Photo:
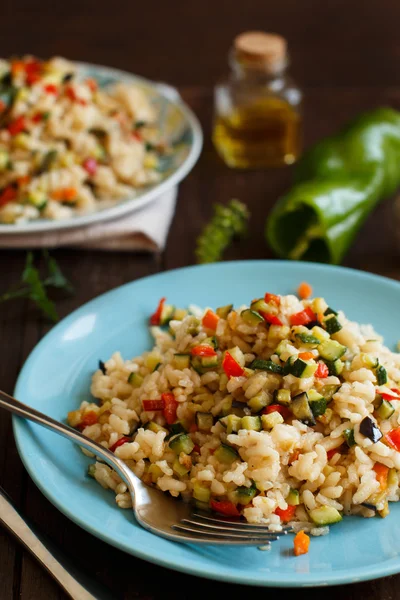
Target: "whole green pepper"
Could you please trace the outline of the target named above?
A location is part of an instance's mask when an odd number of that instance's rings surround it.
[[[266,230],[267,239],[278,255],[288,258],[335,263],[340,263],[365,219],[378,202],[393,193],[400,184],[400,113],[389,108],[380,108],[360,116],[339,133],[320,142],[304,155],[296,167],[296,183],[288,193],[279,199],[268,218]]]

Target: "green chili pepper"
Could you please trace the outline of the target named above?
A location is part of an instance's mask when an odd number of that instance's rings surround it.
[[[286,258],[335,263],[340,263],[362,224],[377,203],[394,192],[400,184],[400,113],[389,108],[380,108],[360,116],[335,136],[327,138],[314,146],[298,163],[296,173],[296,183],[288,193],[277,201],[267,221],[266,233],[268,241],[277,254]]]

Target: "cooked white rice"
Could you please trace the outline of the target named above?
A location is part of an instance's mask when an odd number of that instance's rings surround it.
[[[292,295],[269,301],[261,318],[243,312],[245,308],[221,312],[215,330],[204,328],[201,316],[164,306],[162,314],[169,328],[151,327],[155,342],[153,350],[131,360],[124,360],[117,351],[93,376],[91,390],[96,402],[83,402],[79,409],[68,414],[70,424],[83,430],[84,434],[110,448],[145,482],[186,501],[194,500],[202,508],[237,510],[248,522],[265,524],[276,531],[288,520],[296,530],[305,529],[315,535],[327,534],[327,526],[349,513],[367,517],[388,515],[388,502],[398,501],[400,456],[393,433],[400,425],[400,393],[396,390],[400,381],[400,355],[390,351],[372,328],[349,321],[341,311],[335,318],[337,331],[329,336],[325,331],[333,314],[323,315],[328,305],[322,298],[301,301]],[[132,506],[126,486],[108,466],[96,461],[89,472],[103,487],[112,489],[121,508]],[[184,431],[176,435],[177,425],[167,424],[165,410],[143,410],[149,400],[162,400],[169,392],[176,400],[176,415],[171,416]],[[320,356],[324,337],[345,346],[344,353],[335,364]],[[287,373],[289,366],[303,352],[312,352],[313,358],[302,355],[311,375]],[[193,347],[216,346],[213,367],[193,355]],[[293,316],[308,308],[320,325],[293,325]],[[250,366],[256,358],[275,364],[277,373]],[[317,415],[302,419],[298,412],[299,398]],[[231,377],[224,360],[227,350],[235,359],[236,374]],[[286,406],[272,412],[277,405],[277,390],[286,390]],[[177,354],[188,354],[187,364],[180,369]],[[316,391],[328,399],[315,409]],[[319,335],[321,340],[306,342],[308,335]],[[270,320],[278,319],[282,324],[270,324],[264,320]],[[276,418],[275,424],[268,419],[272,413]],[[326,374],[325,361],[331,374]]]

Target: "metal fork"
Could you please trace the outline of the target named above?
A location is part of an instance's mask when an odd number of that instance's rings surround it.
[[[0,390],[0,406],[18,416],[28,419],[49,429],[77,443],[96,455],[113,468],[125,482],[131,495],[133,511],[137,521],[141,526],[155,534],[173,541],[183,543],[254,546],[263,546],[278,539],[279,535],[287,533],[288,529],[284,529],[280,532],[270,532],[265,526],[255,525],[233,520],[215,518],[199,512],[193,512],[189,504],[177,500],[156,489],[146,485],[133,473],[125,463],[114,455],[111,451],[72,428],[22,403]]]

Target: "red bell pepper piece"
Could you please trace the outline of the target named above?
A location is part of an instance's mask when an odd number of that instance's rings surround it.
[[[165,409],[165,402],[162,398],[158,400],[144,400],[142,401],[143,409],[146,411],[160,411]]]
[[[275,294],[270,293],[266,293],[264,299],[267,304],[273,304],[276,306],[280,306],[281,300],[280,296]]]
[[[315,377],[320,378],[326,378],[329,374],[329,369],[325,363],[321,361],[318,364],[317,370],[315,372]]]
[[[7,104],[1,100],[0,101],[0,112],[2,112],[7,108]]]
[[[217,356],[217,352],[211,346],[205,345],[196,345],[198,346],[194,346],[191,350],[191,354],[194,356],[207,357]]]
[[[395,388],[394,388],[390,390],[394,393],[390,394],[380,391],[377,387],[376,389],[376,391],[382,398],[383,399],[389,401],[398,400],[400,399],[399,395],[395,395],[393,394],[398,394],[399,392],[400,391]]]
[[[16,135],[24,130],[26,126],[26,121],[24,116],[19,116],[14,120],[9,123],[8,128],[9,133],[13,136]]]
[[[336,448],[332,449],[327,452],[327,457],[329,461],[336,453],[338,453],[340,454],[340,448]]]
[[[227,516],[239,517],[240,513],[237,508],[232,502],[226,501],[218,501],[211,499],[210,504],[211,509],[220,514]]]
[[[259,311],[261,315],[267,323],[268,323],[272,325],[279,325],[279,326],[283,325],[282,321],[275,315],[268,313],[267,313],[263,311]]]
[[[131,135],[133,139],[135,139],[139,141],[143,141],[143,137],[141,133],[139,131],[135,130],[136,131],[133,131]]]
[[[150,324],[153,325],[159,325],[160,323],[161,315],[166,298],[164,297],[160,299],[158,306],[155,312],[150,318]]]
[[[399,427],[389,431],[384,437],[384,441],[386,441],[388,445],[395,449],[396,451],[400,451],[400,427]]]
[[[191,452],[195,452],[199,454],[200,454],[200,446],[197,444],[195,444],[193,448],[193,451]]]
[[[285,420],[291,415],[291,411],[286,407],[278,404],[272,404],[263,409],[262,414],[269,414],[273,412],[279,412]]]
[[[130,438],[126,437],[122,437],[109,448],[110,451],[113,452],[120,446],[121,446],[126,443],[130,443],[132,441]]]
[[[244,370],[236,360],[232,356],[228,351],[226,351],[223,359],[222,366],[224,370],[226,375],[230,378],[231,377],[238,377],[244,374]]]
[[[202,321],[202,325],[206,328],[215,331],[219,320],[219,316],[211,310],[208,310],[203,317]]]
[[[98,87],[97,81],[91,78],[89,78],[85,80],[85,83],[93,93],[97,91]]]
[[[4,206],[10,202],[16,199],[17,195],[17,191],[13,186],[9,186],[5,188],[4,188],[0,194],[0,207]]]
[[[86,427],[97,423],[98,421],[98,415],[93,411],[88,411],[83,417],[82,421],[79,423],[78,427],[81,431],[82,430]]]
[[[58,91],[58,89],[56,85],[52,84],[48,84],[44,86],[44,88],[45,92],[49,94],[57,95]]]
[[[194,433],[198,431],[198,427],[196,423],[192,423],[189,428],[189,432],[192,433]]]
[[[307,308],[300,312],[290,316],[290,321],[291,325],[305,325],[313,321],[317,321],[317,315],[312,311],[311,307],[307,307]]]
[[[163,409],[163,413],[166,420],[169,425],[173,424],[176,420],[177,416],[177,411],[178,403],[175,398],[175,396],[171,393],[162,393],[161,398],[165,404],[165,408]]]
[[[296,509],[296,506],[288,505],[287,509],[276,508],[274,512],[274,514],[278,515],[283,523],[286,523],[292,520],[293,517]]]
[[[87,158],[83,163],[82,165],[89,175],[95,175],[97,171],[98,165],[96,159],[92,158]]]

